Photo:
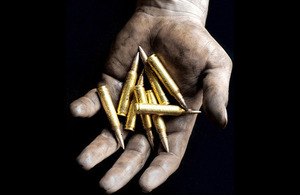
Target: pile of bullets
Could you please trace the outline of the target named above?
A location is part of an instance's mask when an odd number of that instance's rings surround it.
[[[99,93],[101,103],[109,120],[111,127],[114,132],[120,146],[124,149],[124,140],[123,142],[121,127],[119,119],[117,115],[126,117],[126,122],[124,128],[126,130],[135,131],[135,129],[137,114],[139,114],[149,142],[152,148],[154,148],[154,137],[152,131],[152,121],[154,125],[157,133],[165,150],[169,153],[169,148],[166,130],[166,126],[163,117],[165,115],[171,115],[176,116],[184,114],[196,114],[201,113],[201,111],[188,109],[178,87],[167,71],[158,57],[154,54],[148,58],[143,49],[139,45],[139,51],[136,55],[132,63],[130,71],[127,74],[122,90],[117,110],[116,112],[108,89],[105,85],[98,88],[98,95]],[[162,88],[160,83],[162,83],[171,95],[177,100],[180,105],[171,105],[167,97]],[[136,83],[139,60],[139,56],[140,56],[144,66],[137,82]],[[152,89],[146,91],[144,85],[144,72],[145,72]]]

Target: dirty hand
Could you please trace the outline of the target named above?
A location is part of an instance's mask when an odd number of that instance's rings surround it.
[[[169,73],[177,84],[189,108],[199,110],[201,106],[209,119],[220,128],[225,128],[227,121],[227,113],[226,109],[228,98],[229,83],[232,67],[232,61],[224,50],[209,33],[205,28],[205,24],[208,7],[208,0],[161,1],[157,0],[139,0],[134,14],[117,36],[109,55],[104,72],[98,86],[107,85],[116,108],[117,106],[123,82],[140,45],[149,57],[153,52],[161,59]],[[158,150],[158,154],[141,176],[139,183],[143,190],[149,192],[165,182],[168,177],[177,170],[185,152],[197,115],[184,115],[177,117],[167,117],[166,124],[170,153],[165,152],[162,147]],[[151,152],[151,148],[146,136],[140,133],[134,133],[128,142],[123,153],[111,168],[100,181],[100,186],[105,189],[107,193],[112,193],[118,190],[128,183],[143,167]],[[93,140],[81,153],[78,157],[78,161],[87,171],[118,150],[119,146],[113,132],[108,129],[103,129],[100,135]],[[87,94],[71,103],[70,108],[73,115],[79,117],[91,117],[102,107],[95,89],[91,89]],[[124,139],[128,133],[124,130]]]

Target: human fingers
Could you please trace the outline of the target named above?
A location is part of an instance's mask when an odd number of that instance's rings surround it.
[[[117,141],[113,134],[110,130],[106,129],[103,129],[101,133],[85,148],[84,149],[77,158],[77,162],[86,170],[88,170],[92,168],[118,150],[120,146]],[[123,140],[127,136],[127,132],[123,132]]]
[[[153,160],[149,166],[142,175],[139,181],[139,183],[143,191],[149,192],[156,188],[167,180],[178,168],[185,152],[189,138],[195,122],[197,116],[187,115],[189,116],[182,116],[174,118],[169,121],[167,121],[166,125],[168,134],[169,148],[169,152],[165,152],[164,150],[161,150],[158,155]]]
[[[99,136],[88,145],[81,153],[78,157],[77,159],[79,163],[83,166],[83,168],[87,170],[93,167],[104,159],[106,158],[115,152],[119,147],[117,143],[118,143],[111,129],[104,129]],[[110,93],[111,98],[114,105],[114,107],[116,107],[122,86],[121,82],[108,75],[104,74],[102,74],[102,76],[101,80],[98,84],[98,87],[105,85],[106,85]],[[122,130],[123,139],[125,139],[127,132],[123,131],[122,124],[121,126],[121,132]],[[93,109],[92,107],[89,109]]]
[[[107,129],[103,129],[100,135],[95,138],[80,154],[77,158],[78,163],[86,170],[88,170],[92,168],[97,164],[108,157],[112,154],[119,149],[120,146],[119,146],[117,141],[111,131]],[[127,132],[124,132],[123,137],[124,140],[126,138]]]
[[[210,120],[220,128],[225,128],[227,124],[228,120],[226,107],[228,102],[229,89],[229,85],[232,68],[232,62],[230,58],[220,45],[215,42],[211,44],[210,53],[208,57],[206,69],[203,72],[203,108],[206,114]]]
[[[120,157],[113,166],[105,175],[100,181],[99,183],[102,188],[105,189],[106,193],[112,193],[118,190],[128,183],[143,167],[150,154],[151,149],[149,143],[147,139],[144,135],[140,134],[136,134],[130,138],[125,150]]]
[[[167,178],[175,172],[178,168],[182,159],[182,156],[177,154],[173,152],[173,148],[174,142],[170,141],[170,140],[175,138],[179,141],[182,134],[178,132],[168,136],[170,152],[161,151],[154,159],[149,166],[142,175],[139,181],[139,183],[143,191],[148,192],[149,192],[156,188],[167,180]]]
[[[98,94],[97,95],[97,90],[95,87],[83,96],[74,101],[70,104],[70,110],[74,117],[92,117],[96,112],[100,110],[101,106]],[[122,86],[122,82],[106,74],[102,74],[102,76],[101,80],[98,84],[98,87],[105,85],[107,86],[110,92],[111,97],[114,104],[116,107]]]

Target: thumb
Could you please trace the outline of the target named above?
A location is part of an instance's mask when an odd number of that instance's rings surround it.
[[[229,89],[229,85],[230,77],[232,69],[232,62],[230,58],[220,45],[216,45],[216,48],[213,49],[208,58],[207,65],[205,71],[203,72],[204,76],[203,83],[203,105],[204,111],[208,117],[211,121],[213,123],[220,128],[225,128],[227,124],[228,120],[226,107],[228,102]]]
[[[145,45],[145,35],[148,29],[140,26],[141,22],[139,17],[133,16],[118,34],[113,45],[112,46],[107,61],[105,65],[104,72],[100,81],[98,84],[98,87],[103,85],[107,86],[111,94],[114,105],[116,106],[121,90],[124,81],[127,73],[130,69],[133,60],[138,50],[138,46],[141,44]],[[90,117],[94,115],[100,108],[100,104],[96,89],[92,89],[86,94],[82,97],[76,100],[70,104],[71,113],[75,116],[80,117]]]

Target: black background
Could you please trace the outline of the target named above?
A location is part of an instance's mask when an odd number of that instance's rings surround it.
[[[67,140],[63,141],[64,170],[63,179],[61,185],[68,194],[105,194],[97,184],[107,170],[111,167],[120,154],[120,150],[88,172],[84,170],[76,163],[76,158],[85,146],[89,144],[100,132],[99,122],[100,114],[88,119],[73,118],[69,111],[69,104],[96,86],[104,63],[108,54],[109,48],[117,34],[134,12],[135,1],[122,1],[112,0],[104,2],[96,1],[86,1],[70,0],[65,3],[65,77],[64,128]],[[234,7],[233,0],[215,0],[210,2],[206,24],[206,28],[227,52],[233,61],[233,69],[230,86],[230,94],[228,106],[228,117],[229,121],[226,129],[222,130],[216,128],[209,122],[204,114],[199,115],[189,142],[186,152],[179,168],[169,179],[149,194],[195,194],[230,195],[237,191],[235,179],[234,165],[235,155],[234,150],[235,116],[234,112],[235,98],[235,81],[234,36]],[[138,185],[138,179],[156,154],[152,154],[143,169],[124,187],[114,194],[125,194],[130,193],[143,194]]]
[[[97,183],[120,154],[121,150],[90,171],[83,171],[75,161],[77,156],[85,146],[99,134],[99,114],[89,119],[76,119],[70,115],[69,104],[95,86],[101,73],[101,68],[108,54],[108,49],[116,35],[133,13],[135,2],[130,3],[116,0],[104,1],[79,1],[39,1],[3,2],[3,19],[1,24],[3,36],[3,46],[1,73],[2,122],[1,135],[1,168],[5,191],[11,194],[27,192],[31,194],[103,194]],[[233,71],[230,86],[230,97],[228,106],[229,122],[227,128],[223,131],[215,128],[209,123],[204,115],[198,118],[186,152],[179,169],[162,185],[151,193],[156,194],[269,194],[273,192],[284,194],[294,194],[296,170],[294,166],[298,152],[293,150],[298,142],[297,129],[298,123],[297,107],[298,71],[294,68],[298,65],[297,32],[293,20],[297,18],[297,6],[292,6],[288,3],[267,2],[263,4],[243,1],[223,0],[211,0],[207,21],[207,29],[224,48],[233,60]],[[143,169],[130,183],[116,194],[133,193],[140,193],[137,183]]]
[[[99,114],[89,119],[76,119],[70,116],[69,104],[95,86],[101,73],[101,68],[108,54],[108,49],[116,35],[134,11],[134,2],[110,0],[104,1],[59,1],[18,1],[3,2],[3,19],[1,25],[3,33],[1,75],[2,120],[1,137],[1,171],[5,192],[20,194],[26,192],[33,194],[103,194],[97,183],[112,165],[122,151],[115,154],[90,171],[83,171],[74,160],[84,147],[99,134]],[[204,114],[198,118],[185,155],[179,169],[162,185],[151,194],[230,194],[269,194],[273,192],[284,194],[295,193],[296,179],[296,157],[299,151],[293,151],[298,141],[297,131],[298,111],[298,71],[294,68],[298,65],[297,32],[293,20],[297,19],[298,7],[288,3],[268,2],[264,3],[227,0],[211,0],[206,28],[225,49],[233,60],[233,71],[230,86],[230,97],[228,107],[229,121],[228,126],[223,132],[209,124]],[[137,182],[142,170],[129,184],[117,193],[140,193]]]

